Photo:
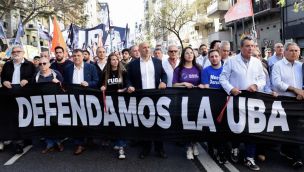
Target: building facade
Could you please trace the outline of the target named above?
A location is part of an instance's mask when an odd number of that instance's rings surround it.
[[[291,1],[286,1],[286,5],[283,9],[282,16],[282,22],[281,22],[284,27],[282,33],[284,42],[285,41],[293,41],[297,43],[300,46],[301,50],[301,55],[303,58],[304,54],[304,12],[302,11],[300,11],[297,13],[293,11],[293,5],[295,1],[296,0],[289,0]]]

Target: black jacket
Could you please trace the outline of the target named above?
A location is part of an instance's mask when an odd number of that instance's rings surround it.
[[[140,59],[134,59],[136,60],[132,61],[128,64],[127,81],[127,87],[133,86],[136,89],[142,89],[142,82],[141,78],[142,78],[141,74],[140,65]],[[162,66],[162,64],[160,60],[155,58],[152,58],[153,63],[155,72],[155,88],[157,89],[161,81],[167,84],[167,76]]]
[[[21,64],[20,73],[20,81],[23,80],[28,80],[26,81],[31,82],[34,76],[35,72],[35,67],[32,62],[28,61],[29,60],[24,59],[24,63]],[[4,64],[3,69],[1,75],[1,83],[3,84],[4,81],[7,81],[12,82],[12,79],[14,70],[14,66],[13,61],[9,61]]]

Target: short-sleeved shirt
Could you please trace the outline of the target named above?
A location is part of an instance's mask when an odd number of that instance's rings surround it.
[[[223,69],[223,66],[219,67],[221,68],[216,69],[211,66],[209,66],[207,67],[201,71],[201,83],[204,84],[209,84],[209,87],[212,88],[216,88],[221,89],[222,87],[219,81],[220,75]]]
[[[193,84],[195,86],[199,85],[200,83],[200,70],[194,66],[191,68],[182,68],[180,73],[180,68],[178,67],[174,70],[173,77],[173,79],[172,84],[186,82]]]

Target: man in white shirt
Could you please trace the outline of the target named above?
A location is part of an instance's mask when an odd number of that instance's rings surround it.
[[[242,90],[247,90],[251,92],[262,91],[266,83],[266,79],[265,75],[263,71],[263,67],[260,60],[251,56],[252,52],[255,48],[254,42],[252,38],[248,37],[244,37],[241,41],[241,53],[237,55],[237,56],[233,58],[229,58],[224,65],[223,70],[220,76],[220,82],[224,90],[229,94],[236,96],[240,94]],[[252,170],[259,170],[260,168],[255,163],[254,159],[256,151],[256,144],[250,144],[246,143],[245,148],[246,152],[245,165]],[[231,155],[233,161],[238,161],[238,145],[234,145],[232,152],[232,157]]]
[[[220,47],[219,53],[220,51],[220,56],[223,63],[224,63],[228,60],[230,51],[230,42],[228,41],[221,41],[219,48]]]
[[[303,99],[304,95],[302,88],[303,84],[302,63],[298,61],[300,50],[296,43],[286,43],[285,48],[285,58],[284,58],[273,65],[271,78],[272,80],[272,86],[273,90],[277,92],[279,95],[290,96],[298,96],[299,99]]]
[[[154,58],[158,58],[159,60],[163,60],[163,54],[162,49],[158,48],[155,48],[153,52],[153,56]]]
[[[139,46],[139,50],[141,57],[138,59],[136,59],[129,63],[128,67],[127,80],[127,84],[128,92],[131,93],[139,89],[165,89],[167,81],[167,76],[163,68],[160,60],[156,58],[151,58],[151,51],[148,43],[141,43]],[[141,146],[142,146],[142,150],[139,156],[139,158],[143,159],[150,154],[151,149],[152,145],[152,141],[142,141]],[[159,157],[164,158],[168,158],[164,150],[163,142],[159,141],[154,141],[155,150]]]
[[[107,62],[106,51],[104,47],[98,47],[96,50],[96,52],[98,59],[95,64],[95,66],[97,71],[98,77],[99,75],[98,88],[102,87],[101,86],[101,77],[103,74],[103,70]]]
[[[83,55],[82,50],[78,49],[74,49],[76,50],[73,50],[73,54],[74,64],[72,64],[66,67],[64,71],[64,83],[67,84],[79,84],[80,86],[93,88],[97,88],[97,84],[99,79],[95,66],[91,64],[83,62]],[[74,143],[76,146],[76,148],[74,152],[75,155],[79,155],[85,150],[83,138],[77,138],[79,139],[75,139]]]
[[[285,58],[277,62],[273,65],[271,78],[272,80],[272,84],[273,90],[275,90],[279,95],[290,96],[296,97],[301,100],[304,98],[304,91],[302,90],[303,82],[302,63],[297,60],[300,54],[300,50],[299,46],[295,43],[286,43],[284,47],[285,53]],[[285,156],[289,160],[291,160],[291,165],[296,168],[303,166],[303,163],[301,155],[301,150],[299,145],[293,144],[283,144],[281,147],[281,155]]]
[[[203,67],[204,69],[204,65],[205,67],[210,65],[211,65],[211,64],[208,58],[208,48],[206,44],[201,44],[199,48],[200,56],[196,58],[196,63]]]
[[[30,82],[31,82],[34,76],[35,70],[35,68],[32,62],[30,62],[24,58],[24,49],[20,46],[16,46],[12,48],[12,60],[5,63],[2,70],[1,75],[1,81],[4,88],[5,89],[20,89],[20,87],[24,87],[25,86]],[[30,143],[30,141],[28,140],[20,140],[12,142],[14,146],[15,152],[16,154],[20,154],[23,153],[23,146],[24,148],[26,142]],[[0,149],[1,147],[1,142],[0,144]]]
[[[177,46],[175,45],[171,45],[168,47],[168,51],[169,57],[167,59],[163,59],[162,64],[163,67],[167,75],[167,87],[172,87],[173,73],[175,68],[178,66],[179,62],[179,51]]]

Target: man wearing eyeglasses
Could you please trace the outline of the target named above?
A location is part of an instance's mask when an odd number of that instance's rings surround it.
[[[33,64],[24,58],[24,51],[22,47],[20,46],[16,46],[12,48],[12,60],[7,62],[3,67],[3,70],[1,74],[2,82],[3,86],[9,89],[10,89],[15,86],[19,87],[20,86],[22,87],[26,85],[32,78],[35,72],[35,68]]]
[[[164,70],[167,75],[167,87],[172,87],[173,73],[175,68],[178,66],[179,62],[179,51],[177,46],[175,45],[170,45],[168,48],[168,53],[169,57],[167,59],[163,59],[162,64]]]
[[[24,51],[22,47],[20,46],[16,46],[12,48],[12,60],[5,63],[1,74],[1,81],[4,88],[9,89],[17,89],[26,85],[31,81],[35,72],[35,68],[32,62],[29,61],[24,58]],[[16,154],[20,154],[23,153],[23,148],[25,145],[23,140],[19,140],[13,142]]]

